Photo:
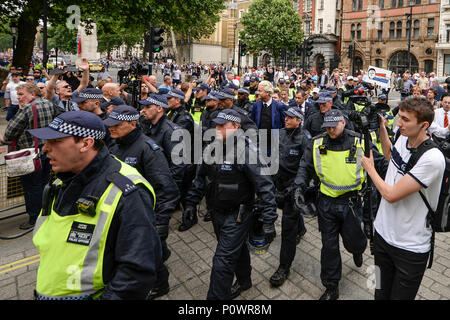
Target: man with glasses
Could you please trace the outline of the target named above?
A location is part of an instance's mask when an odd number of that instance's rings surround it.
[[[37,83],[36,85],[39,89],[41,93],[42,97],[42,98],[46,99],[46,94],[47,94],[46,90],[46,86],[45,83],[41,82]]]
[[[75,111],[79,109],[76,103],[71,100],[72,94],[72,89],[70,85],[64,80],[57,82],[57,80],[61,78],[64,74],[57,74],[52,76],[47,86],[47,99],[51,101],[64,112],[67,111]],[[82,59],[82,63],[79,67],[83,74],[80,84],[76,90],[79,94],[85,87],[86,89],[89,82],[89,65],[86,59]]]

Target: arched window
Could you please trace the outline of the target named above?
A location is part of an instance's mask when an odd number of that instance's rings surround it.
[[[360,40],[361,38],[362,25],[358,23],[357,28],[357,39]]]
[[[420,22],[419,20],[415,20],[413,25],[414,27],[413,35],[414,39],[418,39],[419,37],[420,26]]]
[[[408,68],[409,66],[408,51],[400,51],[396,53],[390,58],[390,59],[388,63],[388,70],[390,70],[396,73],[401,73],[405,72]],[[413,73],[417,71],[418,71],[419,65],[417,58],[411,53],[411,70]]]
[[[395,22],[390,22],[389,33],[389,39],[394,39],[395,33]]]
[[[351,39],[354,40],[355,38],[355,33],[356,29],[355,24],[352,24],[351,27]]]
[[[403,22],[399,21],[397,23],[396,37],[397,39],[401,39],[402,33],[402,23]]]

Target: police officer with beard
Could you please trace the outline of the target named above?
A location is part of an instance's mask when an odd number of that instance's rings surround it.
[[[277,270],[270,279],[271,286],[280,287],[285,281],[289,275],[291,265],[294,259],[296,251],[296,245],[300,242],[300,238],[306,233],[303,217],[295,206],[291,195],[292,191],[291,186],[295,178],[303,153],[310,141],[308,138],[309,134],[305,135],[301,127],[303,116],[299,107],[291,107],[285,113],[285,128],[280,130],[279,153],[279,171],[273,178],[277,191],[277,202],[278,208],[283,209],[282,222],[280,257],[280,263]]]
[[[316,176],[320,181],[320,190],[317,202],[319,228],[322,239],[321,262],[321,280],[326,290],[319,300],[336,300],[339,296],[338,286],[341,276],[342,267],[339,246],[339,234],[341,235],[345,248],[353,254],[353,259],[356,266],[360,267],[363,262],[362,254],[365,250],[367,243],[366,237],[361,227],[362,215],[362,202],[358,193],[362,188],[367,176],[361,163],[364,152],[363,140],[358,133],[345,129],[346,121],[342,110],[329,110],[325,115],[322,127],[326,132],[313,138],[313,143],[308,146],[304,153],[293,185],[295,205],[300,208],[304,201],[303,195],[312,177]],[[377,172],[385,172],[386,163],[381,155],[373,149]]]
[[[257,151],[254,145],[245,137],[240,129],[241,117],[235,110],[228,109],[220,111],[214,122],[216,123],[216,139],[206,147],[204,153],[207,158],[198,168],[196,177],[187,197],[185,212],[195,212],[196,207],[205,193],[207,203],[212,212],[212,220],[214,229],[218,242],[213,260],[209,290],[206,299],[213,300],[228,300],[237,297],[243,290],[247,290],[252,286],[250,256],[246,241],[248,236],[256,192],[263,208],[262,213],[263,228],[267,243],[271,242],[276,235],[274,223],[277,217],[274,195],[275,188],[269,175],[265,175],[266,168],[259,164],[251,164],[250,159],[257,159]],[[232,284],[235,274],[238,281]]]

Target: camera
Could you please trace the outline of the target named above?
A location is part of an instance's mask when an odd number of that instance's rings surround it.
[[[128,69],[128,73],[133,75],[138,76],[148,75],[150,71],[149,65],[147,63],[143,63],[143,62],[136,58],[134,58]]]
[[[367,130],[374,130],[379,129],[380,125],[379,114],[389,111],[390,109],[389,105],[385,103],[380,103],[372,104],[367,96],[360,95],[355,95],[350,97],[350,100],[354,103],[365,107],[360,111],[351,111],[349,114],[349,119],[354,122],[357,128],[360,132]]]

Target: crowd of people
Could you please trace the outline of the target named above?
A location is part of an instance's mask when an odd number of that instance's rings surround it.
[[[205,198],[207,210],[203,220],[212,222],[217,240],[207,299],[216,300],[233,299],[252,286],[250,247],[267,248],[276,236],[277,208],[281,209],[281,244],[278,267],[268,281],[275,287],[281,286],[289,276],[297,246],[306,232],[303,216],[317,216],[322,240],[320,277],[325,290],[320,300],[338,300],[342,265],[339,244],[339,234],[357,267],[361,267],[368,240],[373,241],[375,262],[380,269],[381,286],[375,290],[375,299],[415,299],[432,249],[430,228],[425,225],[427,208],[417,192],[421,190],[435,210],[445,163],[444,156],[436,149],[428,150],[412,168],[404,169],[412,150],[428,140],[431,133],[445,140],[450,132],[447,114],[450,110],[450,96],[437,80],[422,73],[417,77],[406,71],[399,80],[394,74],[389,87],[378,88],[367,81],[364,71],[354,76],[342,68],[320,73],[272,66],[246,69],[241,78],[235,66],[162,64],[163,84],[157,85],[157,76],[135,74],[123,68],[115,80],[105,74],[92,78],[87,60],[83,59],[76,72],[47,73],[44,68],[25,75],[13,65],[2,87],[7,105],[7,126],[0,138],[4,144],[13,144],[19,149],[32,147],[38,138],[42,168],[21,178],[29,221],[20,228],[34,228],[33,242],[41,253],[35,295],[36,299],[153,299],[169,292],[169,273],[165,263],[172,253],[166,242],[171,216],[178,208],[183,212],[178,232],[184,232],[199,222],[198,204]],[[371,103],[387,104],[391,87],[401,93],[402,103],[380,114],[377,128],[363,128],[358,114]],[[216,131],[211,140],[202,142],[203,158],[195,158],[193,139],[183,141],[181,130],[193,137],[196,129]],[[271,164],[264,161],[251,162],[258,154],[278,156],[279,169],[275,173],[267,171]],[[377,191],[366,195],[368,175]],[[370,133],[371,145],[364,145],[363,133]],[[363,207],[368,198],[374,201],[372,208]],[[252,130],[259,134],[254,139],[245,134]],[[231,158],[216,158],[223,153]],[[182,152],[189,148],[188,157]]]

